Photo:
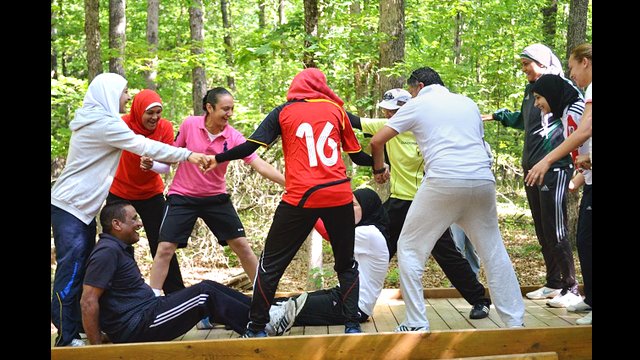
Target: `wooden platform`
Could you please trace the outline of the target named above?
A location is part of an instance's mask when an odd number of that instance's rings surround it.
[[[344,335],[344,325],[293,327],[289,336],[264,339],[238,339],[238,334],[221,326],[208,330],[193,329],[171,342],[93,346],[81,348],[52,348],[52,359],[219,359],[235,358],[292,359],[422,359],[452,358],[548,352],[555,352],[559,359],[591,359],[592,326],[575,326],[575,320],[582,317],[584,313],[572,313],[565,310],[547,307],[544,300],[531,300],[524,298],[526,308],[525,319],[526,329],[506,329],[492,305],[489,318],[472,320],[468,317],[471,307],[455,289],[425,289],[427,313],[431,328],[429,333],[392,333],[396,326],[404,320],[405,306],[398,289],[385,289],[376,306],[372,319],[361,326],[365,334]],[[511,358],[547,359],[550,354],[534,355]],[[523,287],[521,292],[526,293],[536,287]]]

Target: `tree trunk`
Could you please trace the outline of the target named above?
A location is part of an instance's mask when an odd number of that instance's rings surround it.
[[[85,0],[85,23],[84,28],[86,40],[88,72],[88,82],[91,82],[94,77],[103,72],[103,69],[101,57],[101,41],[99,17],[99,0]]]
[[[381,69],[394,67],[398,63],[404,61],[405,36],[405,16],[404,11],[405,9],[404,0],[380,0],[379,6],[380,10],[379,21],[379,33],[383,35],[383,39],[380,45],[380,59],[379,68]],[[404,84],[404,78],[395,76],[386,75],[383,69],[379,74],[378,98],[381,98],[383,93],[392,88],[401,88]]]
[[[547,0],[547,5],[541,9],[543,17],[543,29],[543,43],[552,49],[554,48],[556,29],[557,5],[557,0]]]
[[[147,23],[146,34],[149,53],[148,59],[145,61],[147,68],[144,73],[147,88],[155,91],[157,87],[155,80],[157,76],[157,67],[158,59],[157,55],[158,45],[159,6],[159,0],[147,0]]]
[[[109,0],[109,45],[111,52],[109,63],[109,71],[120,75],[125,76],[124,65],[124,56],[126,40],[126,18],[125,14],[126,0]]]
[[[365,99],[369,94],[372,66],[373,65],[371,61],[362,62],[360,61],[355,61],[352,63],[354,78],[355,98],[358,100]],[[350,6],[350,12],[353,18],[357,17],[361,12],[360,0],[353,0]],[[359,101],[354,102],[359,116],[367,116],[366,111],[367,105]],[[358,39],[353,39],[352,37],[351,41],[358,41]],[[373,116],[371,112],[370,116]]]
[[[453,47],[454,55],[454,64],[458,65],[461,61],[461,47],[462,43],[461,36],[463,24],[462,14],[460,12],[456,12],[455,22],[456,28],[455,26],[454,48]]]
[[[577,233],[577,226],[579,214],[579,206],[581,195],[580,190],[575,192],[567,192],[567,237],[574,249],[576,245]]]
[[[318,8],[318,0],[304,0],[304,9],[305,29],[306,37],[305,35],[304,46],[303,61],[305,68],[311,68],[316,67],[315,58],[315,52],[310,49],[316,41],[318,33],[318,19],[319,15]]]
[[[229,0],[220,0],[222,18],[223,22],[224,40],[224,45],[226,57],[226,62],[231,72],[234,67],[233,50],[231,35],[231,22],[230,20],[231,16],[229,6]],[[226,78],[228,87],[235,93],[235,78],[231,75],[227,75]]]
[[[204,17],[202,0],[193,0],[192,5],[189,9],[191,42],[192,42],[191,53],[197,57],[204,53],[203,43],[204,39]],[[203,102],[202,103],[203,98],[206,93],[206,77],[204,68],[200,63],[196,64],[192,70],[192,95],[194,115],[201,115],[205,112],[202,108]]]
[[[305,246],[309,256],[308,269],[308,273],[306,289],[309,290],[318,290],[324,287],[323,255],[323,249],[322,245],[324,240],[320,234],[314,229],[313,229],[307,238]]]
[[[282,25],[286,23],[285,6],[285,0],[279,0],[278,5],[278,21],[279,25]]]
[[[57,70],[57,51],[54,45],[55,40],[57,31],[55,26],[57,13],[53,10],[53,6],[54,2],[51,0],[51,58],[51,78],[53,79],[58,77]]]
[[[586,32],[589,0],[571,0],[568,20],[567,41],[566,56],[567,62],[573,49],[573,48],[585,42],[586,36]],[[567,76],[569,72],[567,66],[567,73]]]
[[[263,0],[259,2],[258,6],[259,10],[258,14],[259,24],[259,29],[265,29],[266,25],[266,4],[264,0]]]

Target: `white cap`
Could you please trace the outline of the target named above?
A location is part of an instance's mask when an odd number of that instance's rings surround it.
[[[385,92],[383,96],[383,100],[377,104],[377,106],[386,109],[390,110],[394,110],[398,109],[412,98],[412,95],[406,90],[398,88],[394,88]],[[400,104],[397,103],[400,102]]]
[[[145,111],[146,111],[154,107],[159,106],[161,108],[163,108],[163,105],[159,102],[154,102],[150,104],[146,107]]]

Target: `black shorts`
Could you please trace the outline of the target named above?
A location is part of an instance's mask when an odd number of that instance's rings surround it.
[[[160,232],[159,240],[178,244],[178,248],[185,248],[198,217],[202,218],[217,239],[221,246],[227,246],[227,240],[246,236],[244,228],[228,194],[223,194],[201,198],[189,197],[174,194],[167,197]]]

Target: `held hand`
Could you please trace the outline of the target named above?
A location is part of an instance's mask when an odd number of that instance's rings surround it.
[[[576,157],[575,162],[576,168],[589,170],[592,168],[590,159],[588,154],[581,154]]]
[[[384,162],[385,172],[382,174],[385,181],[389,181],[390,177],[390,168],[389,164],[385,163]]]
[[[150,157],[145,156],[141,156],[140,159],[140,167],[143,171],[147,171],[151,169],[153,165],[153,159]]]
[[[215,158],[215,155],[207,155],[206,158],[208,159],[208,163],[207,165],[203,167],[201,165],[201,171],[203,171],[203,173],[207,173],[208,171],[212,170],[217,166],[217,162]]]
[[[493,114],[483,114],[481,115],[482,121],[490,121],[494,120],[493,118]]]
[[[209,159],[207,155],[200,153],[192,152],[187,159],[189,162],[199,166],[200,170],[204,173],[205,171],[209,166]]]
[[[386,173],[376,174],[374,174],[374,178],[377,183],[380,184],[384,184],[388,179],[388,177],[385,178],[385,174],[388,174],[388,172],[384,172]]]
[[[542,185],[544,177],[549,168],[549,167],[544,160],[541,160],[530,170],[525,178],[525,184],[528,186]]]

